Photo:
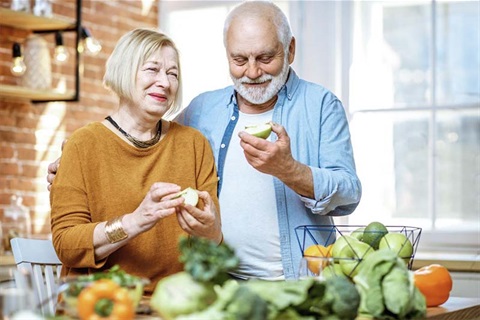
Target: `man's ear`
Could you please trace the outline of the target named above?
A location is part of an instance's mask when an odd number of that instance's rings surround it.
[[[296,42],[294,37],[292,37],[292,38],[289,45],[289,49],[288,58],[289,64],[292,64],[294,60],[295,54],[295,47]]]

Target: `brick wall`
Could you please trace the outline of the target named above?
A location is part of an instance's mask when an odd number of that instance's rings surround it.
[[[36,103],[0,100],[0,217],[3,217],[4,208],[9,204],[11,195],[16,194],[23,196],[25,205],[30,209],[34,222],[34,233],[41,238],[50,233],[49,213],[50,209],[46,178],[47,166],[60,155],[62,141],[76,129],[92,121],[99,121],[116,108],[116,99],[101,86],[105,63],[119,37],[129,30],[138,27],[157,27],[158,6],[156,0],[147,1],[133,0],[83,0],[82,11],[82,22],[102,44],[102,51],[96,56],[82,55],[83,69],[80,80],[80,102],[64,102]],[[0,25],[0,84],[15,84],[17,79],[10,74],[11,48],[14,41],[22,43],[29,32]],[[68,88],[73,88],[74,41],[73,34],[64,33],[64,41],[70,52],[69,64],[60,65],[52,62],[52,70],[53,86],[65,77]],[[54,16],[75,18],[75,0],[52,0]],[[49,43],[50,52],[54,53],[54,37],[50,33],[43,36]],[[9,8],[12,0],[0,0],[0,7]]]

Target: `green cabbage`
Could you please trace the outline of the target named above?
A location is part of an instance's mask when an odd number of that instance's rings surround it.
[[[180,272],[165,278],[159,281],[151,298],[150,305],[164,320],[172,320],[180,315],[184,315],[201,311],[205,309],[216,300],[217,296],[214,289],[214,285],[210,283],[199,282],[193,279],[189,273],[185,272]]]

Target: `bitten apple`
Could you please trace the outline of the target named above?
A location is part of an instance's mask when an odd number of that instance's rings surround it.
[[[184,199],[184,203],[187,204],[194,206],[196,206],[198,203],[199,198],[196,190],[190,187],[187,188],[181,191],[174,197],[173,198],[183,197]]]
[[[270,123],[266,123],[264,124],[254,125],[245,127],[245,131],[250,134],[260,138],[264,139],[268,138],[272,130],[272,127]]]

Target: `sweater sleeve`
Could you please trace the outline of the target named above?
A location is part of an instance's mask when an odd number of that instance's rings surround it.
[[[62,153],[61,164],[59,168],[50,193],[51,212],[52,239],[56,251],[59,258],[65,266],[79,268],[97,268],[103,265],[104,261],[95,262],[93,240],[93,233],[97,223],[92,223],[91,215],[89,209],[87,193],[85,181],[86,177],[85,172],[88,168],[88,159],[80,152],[78,147],[79,141],[78,136],[72,136],[66,144]]]

